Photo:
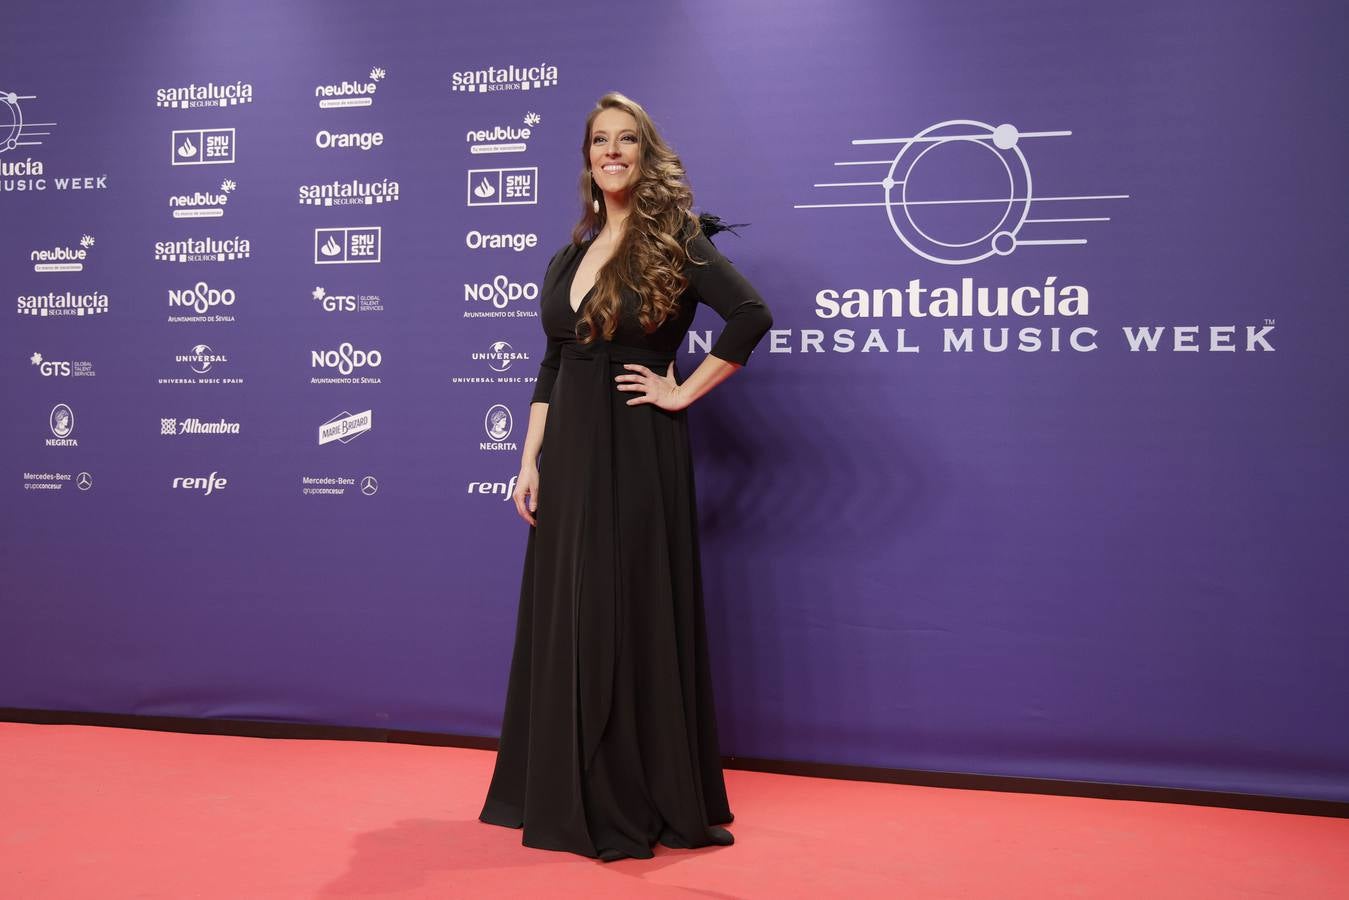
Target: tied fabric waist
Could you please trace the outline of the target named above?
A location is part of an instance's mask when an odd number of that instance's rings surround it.
[[[611,712],[620,635],[618,588],[621,582],[618,493],[614,490],[615,415],[650,415],[655,407],[625,405],[631,394],[619,391],[610,367],[633,363],[643,365],[662,376],[675,354],[601,342],[586,344],[571,341],[560,348],[567,392],[575,400],[557,412],[582,419],[573,424],[593,443],[585,476],[585,508],[581,518],[581,550],[573,600],[574,668],[574,695],[577,699],[583,770],[590,769]]]

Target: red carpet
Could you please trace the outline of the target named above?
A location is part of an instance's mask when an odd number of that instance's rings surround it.
[[[657,847],[655,859],[604,863],[520,846],[518,833],[476,821],[494,757],[489,752],[389,744],[200,736],[104,728],[0,723],[0,898],[125,898],[526,897],[909,898],[932,897],[1345,897],[1349,888],[1349,820],[1158,804],[899,786],[727,771],[737,842],[733,847],[678,851]]]

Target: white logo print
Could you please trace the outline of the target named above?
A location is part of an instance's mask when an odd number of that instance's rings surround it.
[[[172,482],[173,489],[200,490],[207,496],[218,490],[222,490],[228,485],[228,480],[223,477],[219,477],[217,472],[213,472],[208,476],[185,476],[175,477]]]
[[[203,422],[199,419],[194,417],[182,419],[172,417],[160,419],[161,435],[165,436],[198,435],[236,435],[240,433],[240,423],[224,420]]]
[[[490,303],[494,309],[490,310],[469,309],[465,311],[464,317],[529,317],[537,315],[537,309],[513,309],[508,311],[506,307],[521,302],[538,301],[539,287],[536,282],[515,282],[503,275],[497,275],[491,281],[478,283],[465,283],[464,288],[464,299],[466,303]]]
[[[357,437],[369,431],[372,426],[372,411],[368,410],[353,414],[345,410],[320,425],[318,431],[318,442],[320,446],[334,442],[349,443]]]
[[[381,259],[381,248],[382,226],[368,227],[316,228],[314,232],[314,264],[346,264],[379,263]]]
[[[90,361],[60,361],[44,359],[43,354],[35,352],[29,358],[32,365],[37,366],[40,373],[43,377],[91,377],[96,374]]]
[[[200,85],[193,83],[175,88],[161,88],[156,90],[156,106],[163,108],[177,108],[182,109],[206,107],[226,107],[253,102],[253,85],[240,81],[230,84],[216,84],[212,82]]]
[[[0,154],[22,147],[31,147],[40,146],[43,142],[40,138],[51,134],[47,129],[56,127],[56,122],[25,122],[21,101],[37,99],[35,95],[21,95],[11,92],[0,91],[0,108],[4,109],[0,117]],[[42,175],[40,161],[35,172],[13,173]]]
[[[223,262],[247,259],[251,254],[251,241],[237,235],[231,238],[190,238],[156,242],[154,246],[154,257],[157,261],[186,263],[197,262]]]
[[[342,376],[351,375],[354,370],[360,368],[376,368],[382,365],[382,353],[378,350],[358,350],[349,342],[344,342],[336,349],[311,351],[311,368],[335,368]]]
[[[350,295],[330,294],[321,286],[316,286],[311,293],[312,299],[319,301],[326,312],[382,312],[384,309],[381,298],[377,295]]]
[[[69,405],[64,403],[60,403],[54,406],[49,416],[49,426],[53,437],[46,440],[46,446],[53,447],[78,447],[78,440],[71,437],[75,424],[74,412]]]
[[[84,263],[96,241],[91,235],[85,234],[80,238],[78,250],[67,246],[31,251],[30,258],[35,272],[44,273],[84,271]]]
[[[491,67],[483,69],[453,72],[451,78],[452,91],[475,92],[482,93],[502,91],[524,91],[557,85],[558,81],[558,68],[548,63],[527,67],[507,66],[503,68]]]
[[[220,290],[209,287],[206,281],[198,282],[193,288],[181,290],[170,289],[168,293],[170,306],[187,307],[201,315],[217,305],[229,306],[234,304],[236,297],[235,292],[231,289]]]
[[[1009,123],[996,126],[973,120],[950,120],[930,126],[912,137],[852,140],[853,146],[900,145],[893,159],[835,162],[837,166],[883,167],[887,174],[880,180],[816,183],[815,188],[837,189],[882,188],[883,199],[854,202],[796,204],[794,208],[884,207],[895,235],[912,251],[930,262],[952,265],[972,264],[994,255],[1006,256],[1022,246],[1086,244],[1086,238],[1060,236],[1067,224],[1075,232],[1110,219],[1104,216],[1060,216],[1037,204],[1128,199],[1126,194],[1035,196],[1029,164],[1021,149],[1022,140],[1071,136],[1071,131],[1022,132]],[[973,196],[951,196],[955,184]],[[866,197],[868,193],[852,191],[847,196]]]
[[[538,167],[517,167],[519,168],[469,169],[467,175],[467,205],[471,207],[478,206],[529,205],[537,203],[537,185]]]
[[[362,181],[353,179],[345,182],[339,181],[301,185],[299,189],[299,202],[303,205],[337,206],[352,205],[371,205],[397,201],[401,195],[399,181],[386,179],[378,181]]]
[[[498,404],[490,407],[484,418],[484,427],[488,440],[479,444],[480,450],[491,451],[513,451],[518,449],[517,443],[508,441],[513,429],[513,417],[508,407]]]
[[[223,216],[225,206],[228,202],[231,194],[238,187],[233,179],[225,179],[220,183],[218,191],[196,191],[191,194],[177,195],[169,197],[169,204],[174,218],[217,218]]]
[[[383,68],[375,67],[370,70],[367,81],[344,81],[337,84],[320,85],[315,88],[315,97],[319,100],[318,105],[320,109],[329,109],[359,107],[368,107],[372,105],[379,84],[387,75]]]
[[[540,123],[541,118],[536,112],[527,112],[524,117],[522,126],[498,125],[485,129],[471,130],[466,133],[466,140],[470,145],[470,151],[473,155],[523,152],[528,149],[527,142],[532,134],[532,129]]]
[[[235,128],[173,130],[171,137],[171,164],[175,166],[186,165],[198,165],[231,164],[235,162]]]

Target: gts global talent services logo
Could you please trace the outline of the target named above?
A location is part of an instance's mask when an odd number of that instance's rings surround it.
[[[558,69],[554,65],[543,63],[531,66],[510,65],[503,67],[490,66],[482,69],[456,71],[451,74],[451,87],[453,91],[483,93],[507,91],[528,91],[558,85]]]
[[[379,85],[386,76],[385,68],[373,67],[364,81],[355,80],[349,81],[345,80],[334,84],[321,84],[315,87],[314,94],[320,109],[333,109],[372,106]]]
[[[526,112],[521,125],[504,125],[498,124],[488,128],[470,130],[466,132],[466,141],[469,145],[470,152],[475,155],[525,152],[528,148],[528,142],[533,133],[533,129],[540,124],[541,118],[536,112]]]
[[[35,366],[42,377],[92,377],[96,375],[92,362],[85,360],[54,360],[46,359],[40,352],[35,352],[29,358],[31,365]]]
[[[80,239],[78,247],[60,246],[49,248],[37,249],[30,252],[30,260],[33,264],[33,272],[42,273],[75,272],[84,271],[84,264],[96,242],[94,237],[85,233]]]
[[[174,130],[171,135],[171,165],[176,166],[228,164],[235,163],[236,136],[234,127],[223,128]]]
[[[224,179],[217,190],[199,190],[189,194],[177,194],[169,197],[168,204],[174,219],[218,218],[223,216],[231,194],[238,188],[234,179]]]
[[[218,84],[211,81],[203,84],[191,83],[175,87],[157,88],[155,94],[155,106],[162,108],[184,109],[208,107],[227,107],[250,103],[253,99],[253,87],[251,83],[237,81],[233,83]]]
[[[330,294],[323,286],[316,286],[311,293],[312,299],[320,304],[322,309],[326,312],[384,312],[384,307],[381,298],[377,295],[355,294],[348,295],[338,294]]]

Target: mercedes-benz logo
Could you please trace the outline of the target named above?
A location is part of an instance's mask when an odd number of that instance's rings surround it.
[[[92,486],[93,480],[91,474],[86,471],[81,471],[76,478],[76,485],[80,491],[88,491]]]
[[[372,496],[378,491],[379,487],[377,479],[373,476],[367,475],[362,479],[360,487],[363,494],[367,496]]]

